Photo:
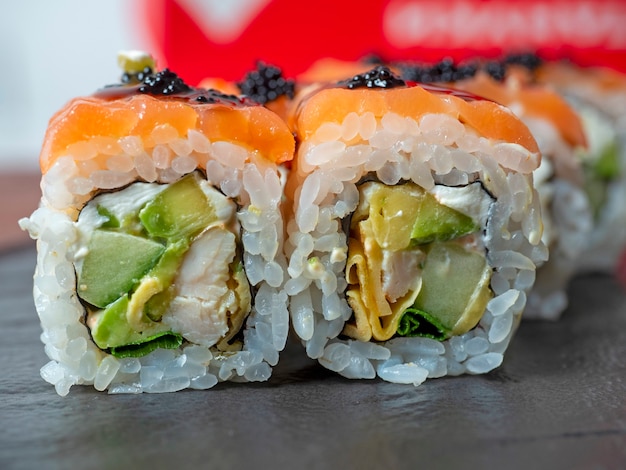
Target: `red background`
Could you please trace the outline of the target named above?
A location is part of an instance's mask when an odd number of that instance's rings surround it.
[[[316,58],[331,57],[346,60],[356,60],[368,54],[376,54],[387,60],[408,59],[435,61],[447,56],[459,59],[475,56],[496,57],[504,52],[534,51],[544,58],[567,58],[583,65],[604,65],[626,72],[626,2],[612,0],[560,1],[452,0],[373,0],[365,1],[317,0],[313,1],[266,0],[255,17],[247,23],[238,37],[227,41],[218,41],[211,37],[211,31],[201,27],[202,19],[192,13],[187,0],[139,0],[142,24],[160,68],[167,66],[194,85],[207,77],[219,77],[230,80],[238,80],[260,60],[280,66],[287,76],[294,76],[304,71]]]

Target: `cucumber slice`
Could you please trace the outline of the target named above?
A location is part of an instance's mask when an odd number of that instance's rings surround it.
[[[492,271],[483,255],[477,252],[467,250],[461,245],[451,242],[435,243],[430,247],[424,264],[421,290],[414,304],[414,308],[427,313],[436,320],[436,324],[449,331],[451,335],[461,335],[473,328],[480,320],[492,295],[489,285]]]
[[[78,282],[78,294],[85,302],[100,308],[105,307],[133,289],[141,279],[156,263],[166,248],[162,245],[154,241],[121,232],[102,230],[95,230],[91,237]]]

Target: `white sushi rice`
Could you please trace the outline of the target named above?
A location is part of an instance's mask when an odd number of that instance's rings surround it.
[[[151,137],[158,143],[148,154],[140,137],[130,136],[111,141],[108,147],[113,149],[104,169],[95,166],[93,157],[107,153],[101,141],[74,144],[43,177],[41,185],[43,194],[40,206],[28,219],[21,219],[20,224],[37,242],[37,265],[34,277],[34,299],[43,330],[41,338],[50,361],[41,370],[42,378],[54,385],[59,395],[66,395],[74,384],[92,384],[98,390],[107,390],[112,393],[171,392],[187,388],[208,389],[222,381],[265,381],[271,376],[271,368],[278,363],[278,354],[285,346],[289,328],[288,299],[284,289],[287,265],[283,250],[283,221],[281,213],[282,184],[277,168],[256,153],[229,142],[211,142],[200,132],[191,129],[183,138],[170,125],[156,127]],[[85,311],[76,294],[76,277],[74,265],[78,232],[76,222],[79,211],[97,192],[122,188],[136,181],[166,183],[173,182],[199,168],[206,168],[207,181],[238,203],[237,219],[242,229],[244,268],[254,292],[252,310],[244,325],[243,349],[239,351],[225,352],[188,343],[175,350],[158,349],[143,357],[118,359],[101,350],[94,344],[84,323]]]
[[[428,378],[450,375],[486,373],[499,366],[526,304],[527,295],[534,282],[536,266],[548,258],[547,247],[541,242],[542,228],[540,201],[533,187],[532,171],[537,167],[538,157],[515,144],[490,142],[448,115],[426,115],[417,120],[390,113],[378,121],[372,113],[349,113],[341,124],[325,124],[299,148],[292,218],[288,222],[286,248],[289,260],[289,279],[285,286],[288,295],[293,329],[305,345],[307,354],[325,367],[349,378],[381,378],[388,381],[418,385]],[[408,179],[430,192],[438,185],[457,186],[479,181],[494,198],[484,236],[488,263],[494,269],[490,286],[494,295],[478,325],[466,334],[441,342],[426,338],[396,338],[380,343],[340,339],[340,333],[352,314],[344,294],[347,286],[344,273],[347,254],[347,241],[341,221],[356,209],[359,198],[357,184],[363,177],[372,175],[385,184],[392,185]],[[348,141],[359,135],[359,143],[348,145]]]

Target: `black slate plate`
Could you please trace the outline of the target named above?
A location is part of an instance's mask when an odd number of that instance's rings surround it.
[[[60,468],[93,469],[108,468],[321,468],[428,468],[592,469],[626,468],[626,292],[608,275],[588,275],[576,278],[570,287],[570,307],[559,323],[523,321],[500,369],[483,376],[454,377],[431,380],[417,388],[378,381],[352,381],[338,377],[305,357],[298,344],[290,342],[270,382],[259,384],[221,384],[208,391],[186,391],[161,395],[111,395],[75,385],[67,397],[57,397],[53,387],[40,379],[39,368],[47,362],[39,336],[40,330],[31,294],[35,255],[34,247],[1,254],[0,260],[0,469]]]

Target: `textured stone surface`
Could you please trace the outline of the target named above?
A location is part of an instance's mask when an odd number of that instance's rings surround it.
[[[378,381],[352,381],[336,376],[303,357],[298,344],[290,344],[269,384],[221,384],[209,391],[187,391],[162,395],[109,395],[76,385],[64,399],[39,377],[39,367],[48,362],[39,339],[40,330],[31,295],[35,250],[31,247],[1,254],[0,261],[0,469],[61,468],[172,468],[184,461],[185,467],[218,468],[418,468],[518,468],[583,469],[622,468],[626,463],[626,293],[608,276],[587,276],[576,279],[571,288],[571,306],[559,323],[523,322],[499,370],[485,376],[468,376],[430,380],[417,388]]]

